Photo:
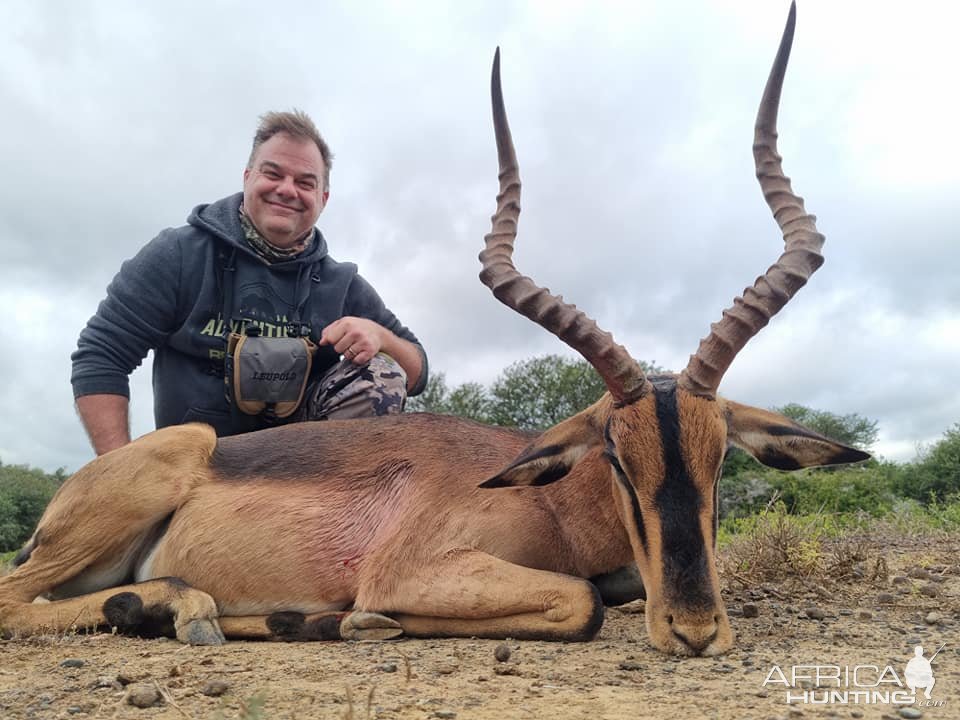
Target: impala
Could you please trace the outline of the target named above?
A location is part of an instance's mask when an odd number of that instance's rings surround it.
[[[162,429],[90,462],[64,482],[0,586],[0,625],[8,637],[78,627],[112,627],[142,636],[167,632],[188,643],[215,644],[227,637],[299,639],[465,636],[582,640],[593,638],[602,623],[604,604],[646,595],[646,624],[651,644],[668,653],[711,656],[731,648],[733,637],[721,597],[715,562],[717,488],[725,449],[740,446],[766,465],[786,469],[863,460],[867,455],[803,428],[780,415],[719,398],[718,385],[735,356],[820,266],[823,238],[782,172],[775,145],[778,100],[792,39],[795,13],[793,7],[758,112],[754,150],[760,186],[784,235],[785,249],[778,261],[723,314],[680,374],[646,377],[639,364],[583,313],[519,274],[511,261],[519,211],[520,181],[500,87],[498,50],[492,73],[492,101],[500,170],[500,193],[482,258],[481,278],[498,299],[565,340],[596,368],[609,390],[596,404],[537,436],[431,414],[291,425],[219,440],[209,426],[194,424]]]

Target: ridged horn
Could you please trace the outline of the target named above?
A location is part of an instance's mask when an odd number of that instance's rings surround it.
[[[497,197],[497,209],[491,220],[493,229],[485,237],[485,249],[478,255],[482,264],[481,281],[490,288],[498,300],[541,326],[558,337],[579,353],[597,370],[611,394],[620,402],[629,403],[645,395],[652,388],[642,368],[621,345],[616,344],[611,334],[600,329],[595,322],[572,304],[565,303],[560,296],[554,296],[547,289],[538,287],[531,278],[521,275],[514,266],[512,256],[520,209],[520,183],[518,165],[504,106],[500,77],[500,55],[498,47],[494,57],[491,81],[491,91],[494,127],[499,161],[499,177],[500,191]]]
[[[825,238],[816,229],[814,216],[806,213],[802,199],[793,193],[789,179],[784,176],[776,145],[776,123],[781,90],[794,34],[796,10],[794,2],[791,7],[775,61],[770,73],[757,116],[753,149],[758,179],[765,198],[784,236],[785,250],[775,264],[725,310],[720,321],[711,325],[711,333],[703,339],[678,380],[679,384],[690,392],[701,396],[714,397],[724,374],[738,353],[800,289],[824,261],[820,252]]]

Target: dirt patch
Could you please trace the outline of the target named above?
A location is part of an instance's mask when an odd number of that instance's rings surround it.
[[[925,718],[960,718],[960,538],[953,536],[875,539],[876,556],[886,559],[885,577],[808,578],[795,586],[743,583],[727,574],[725,597],[737,639],[735,649],[721,658],[674,659],[656,652],[646,641],[642,601],[608,611],[601,634],[593,642],[580,644],[479,640],[402,640],[383,643],[274,644],[234,642],[219,648],[192,648],[170,640],[134,640],[107,635],[46,637],[0,643],[0,718],[262,718],[266,720],[322,718],[473,718],[626,719],[671,717],[732,719],[737,718],[904,717],[891,705],[787,705],[784,685],[762,685],[774,664],[788,671],[795,664],[892,666],[900,675],[919,643],[927,656],[946,643],[933,665],[937,683],[931,697],[943,706],[914,708]],[[149,708],[129,704],[136,696]]]

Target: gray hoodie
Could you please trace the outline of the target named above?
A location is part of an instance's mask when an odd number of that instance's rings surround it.
[[[318,230],[310,249],[290,261],[268,264],[248,246],[239,219],[241,193],[194,209],[184,227],[165,230],[123,265],[107,289],[107,296],[81,333],[73,360],[72,383],[75,397],[93,394],[115,394],[129,397],[128,375],[140,364],[149,350],[154,349],[153,378],[155,419],[157,428],[196,420],[212,424],[220,436],[239,431],[233,427],[223,384],[224,275],[233,272],[231,321],[255,322],[264,336],[283,336],[287,322],[297,319],[311,327],[310,337],[316,342],[325,326],[346,315],[368,318],[417,345],[423,357],[423,371],[411,396],[423,391],[427,377],[426,357],[416,337],[388,310],[372,286],[358,274],[356,264],[335,262],[327,253],[327,244]],[[340,360],[332,346],[320,346],[314,360],[313,373],[316,378]]]

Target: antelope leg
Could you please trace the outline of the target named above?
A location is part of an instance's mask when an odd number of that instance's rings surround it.
[[[227,638],[290,641],[343,640],[381,640],[394,638],[402,634],[402,627],[395,621],[381,614],[362,612],[329,611],[309,614],[297,612],[278,612],[260,616],[224,616],[219,619],[220,627]]]
[[[49,633],[115,628],[122,633],[148,637],[175,636],[183,642],[196,645],[219,645],[225,640],[217,624],[217,608],[213,598],[175,578],[163,578],[99,591],[73,598],[46,603],[0,601],[0,635],[7,638]]]
[[[586,580],[551,572],[522,567],[474,549],[452,550],[392,583],[375,582],[361,586],[356,608],[387,614],[400,624],[405,635],[424,637],[475,637],[579,641],[591,639],[599,630],[603,619],[603,607],[598,590]],[[390,587],[386,595],[377,588]]]

